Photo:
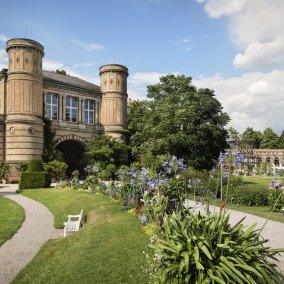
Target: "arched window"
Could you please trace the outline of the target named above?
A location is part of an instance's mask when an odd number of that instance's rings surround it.
[[[269,164],[270,162],[270,157],[266,157],[266,160]]]
[[[274,164],[275,166],[279,166],[280,164],[279,159],[280,158],[276,157],[274,159]]]

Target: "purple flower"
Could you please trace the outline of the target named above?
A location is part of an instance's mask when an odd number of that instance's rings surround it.
[[[141,171],[141,175],[146,176],[149,172],[147,169],[142,167]]]
[[[225,158],[224,153],[220,152],[218,159],[218,162],[220,166],[224,164],[224,162]]]

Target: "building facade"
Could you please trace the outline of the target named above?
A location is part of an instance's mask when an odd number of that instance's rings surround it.
[[[42,70],[42,59],[44,55],[44,47],[39,43],[29,39],[17,38],[8,41],[6,49],[8,56],[8,68],[1,71],[0,76],[0,160],[9,163],[12,167],[12,174],[16,174],[16,166],[21,162],[42,158],[44,147],[44,134],[45,118],[51,121],[50,128],[55,134],[55,147],[62,152],[71,170],[78,168],[83,169],[85,162],[84,151],[88,142],[103,134],[121,139],[127,129],[127,84],[128,70],[125,66],[116,64],[104,65],[99,70],[101,85],[99,86],[72,76],[68,76]]]

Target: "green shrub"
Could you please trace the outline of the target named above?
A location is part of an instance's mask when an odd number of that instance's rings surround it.
[[[0,163],[0,179],[8,179],[8,177],[10,174],[10,165],[4,162]]]
[[[18,170],[22,172],[27,170],[28,166],[28,163],[24,162],[21,162],[16,166],[17,170]]]
[[[58,182],[66,178],[66,171],[68,167],[68,166],[66,163],[55,160],[54,161],[48,162],[45,166],[45,170],[49,172],[54,179]]]
[[[19,189],[41,188],[51,187],[50,186],[51,182],[51,178],[49,173],[47,172],[23,172],[21,175],[19,186]]]
[[[221,283],[225,284],[234,283],[264,283],[284,283],[284,277],[278,272],[276,264],[270,262],[280,251],[284,251],[284,249],[272,249],[263,245],[269,240],[263,240],[259,234],[258,230],[254,230],[256,223],[244,231],[243,220],[234,225],[229,225],[229,215],[219,214],[205,215],[193,214],[188,217],[183,211],[179,213],[165,216],[163,220],[164,224],[161,232],[149,247],[154,251],[154,262],[153,266],[154,280],[159,280],[155,283],[188,283],[200,284]]]
[[[30,160],[28,166],[27,171],[30,172],[42,172],[44,171],[43,167],[43,163],[42,160],[38,160],[34,159],[35,160]]]
[[[269,191],[270,190],[265,187],[258,185],[242,185],[230,191],[229,196],[231,202],[234,203],[246,206],[267,206],[269,203]]]

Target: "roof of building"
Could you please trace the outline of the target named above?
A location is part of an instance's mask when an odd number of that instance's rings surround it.
[[[48,71],[44,71],[43,69],[42,73],[44,82],[46,82],[58,84],[66,86],[69,86],[78,88],[85,89],[93,91],[100,92],[100,87],[94,84],[78,78],[76,77],[71,76],[67,75],[62,75],[54,72]]]

